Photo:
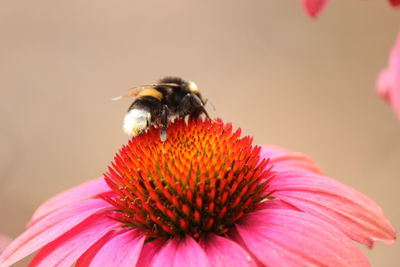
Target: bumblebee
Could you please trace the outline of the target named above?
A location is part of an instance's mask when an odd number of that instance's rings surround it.
[[[161,140],[166,141],[166,131],[169,122],[175,119],[197,119],[203,114],[209,119],[211,119],[205,108],[206,101],[202,97],[196,84],[191,81],[186,81],[178,77],[165,77],[156,84],[142,86],[131,88],[131,92],[122,97],[135,96],[136,98],[129,108],[127,113],[124,118],[123,128],[126,133],[132,136],[136,136],[147,130],[150,125],[161,127]]]

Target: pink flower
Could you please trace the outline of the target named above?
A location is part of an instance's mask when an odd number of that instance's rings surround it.
[[[378,78],[377,83],[377,92],[379,96],[390,104],[394,109],[399,119],[400,119],[400,34],[399,34],[395,45],[392,50],[390,55],[388,67],[386,69],[382,70]]]
[[[400,0],[389,0],[390,4],[395,7],[400,6]]]
[[[305,10],[311,17],[316,18],[318,15],[323,9],[328,2],[328,0],[303,0],[303,7]]]
[[[394,243],[395,231],[377,204],[364,195],[351,188],[323,175],[317,165],[307,156],[277,147],[266,145],[259,147],[253,146],[251,137],[240,138],[240,130],[232,133],[232,127],[221,122],[200,121],[185,123],[181,121],[169,125],[167,142],[161,142],[159,130],[152,128],[146,133],[132,139],[115,157],[105,177],[93,180],[58,195],[44,203],[35,213],[26,231],[16,238],[0,257],[0,266],[6,267],[39,250],[29,266],[69,266],[75,262],[77,266],[302,266],[318,265],[333,266],[369,266],[369,262],[353,240],[371,247],[377,239],[389,244]]]
[[[305,10],[311,17],[316,18],[323,9],[328,2],[328,0],[302,0],[303,2],[303,7]],[[390,4],[394,7],[396,7],[400,6],[400,0],[388,0]]]

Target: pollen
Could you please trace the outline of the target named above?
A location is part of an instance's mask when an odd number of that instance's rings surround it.
[[[160,140],[160,129],[152,127],[145,133],[132,138],[116,155],[105,176],[105,180],[114,192],[113,196],[104,196],[105,200],[112,204],[117,212],[117,219],[127,227],[139,228],[148,238],[169,237],[188,234],[197,239],[210,232],[220,235],[225,234],[243,215],[254,210],[263,201],[269,197],[266,191],[267,182],[271,172],[267,160],[260,160],[260,147],[253,146],[251,137],[241,137],[241,130],[232,131],[232,124],[225,124],[221,121],[199,120],[191,120],[187,122],[179,119],[168,126],[168,139],[164,142]]]

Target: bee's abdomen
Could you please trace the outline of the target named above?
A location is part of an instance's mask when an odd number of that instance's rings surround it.
[[[163,105],[161,101],[158,99],[152,96],[142,96],[138,98],[137,98],[131,105],[128,110],[129,111],[133,109],[139,109],[149,111],[151,114],[152,118],[156,118],[161,113]]]

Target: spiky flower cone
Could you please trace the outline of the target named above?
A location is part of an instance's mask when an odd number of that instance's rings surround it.
[[[132,140],[116,155],[113,163],[105,177],[110,187],[117,193],[117,197],[104,198],[113,205],[119,213],[119,219],[125,225],[139,228],[150,237],[173,236],[188,234],[197,239],[203,234],[208,232],[221,235],[225,233],[245,214],[254,210],[260,202],[267,199],[268,195],[265,189],[267,184],[269,171],[266,159],[260,160],[260,147],[253,147],[251,137],[240,138],[240,129],[233,133],[231,125],[223,125],[220,121],[216,123],[197,121],[190,121],[188,127],[184,121],[180,121],[170,126],[168,138],[165,142],[159,141],[159,130],[151,129],[148,133]]]

